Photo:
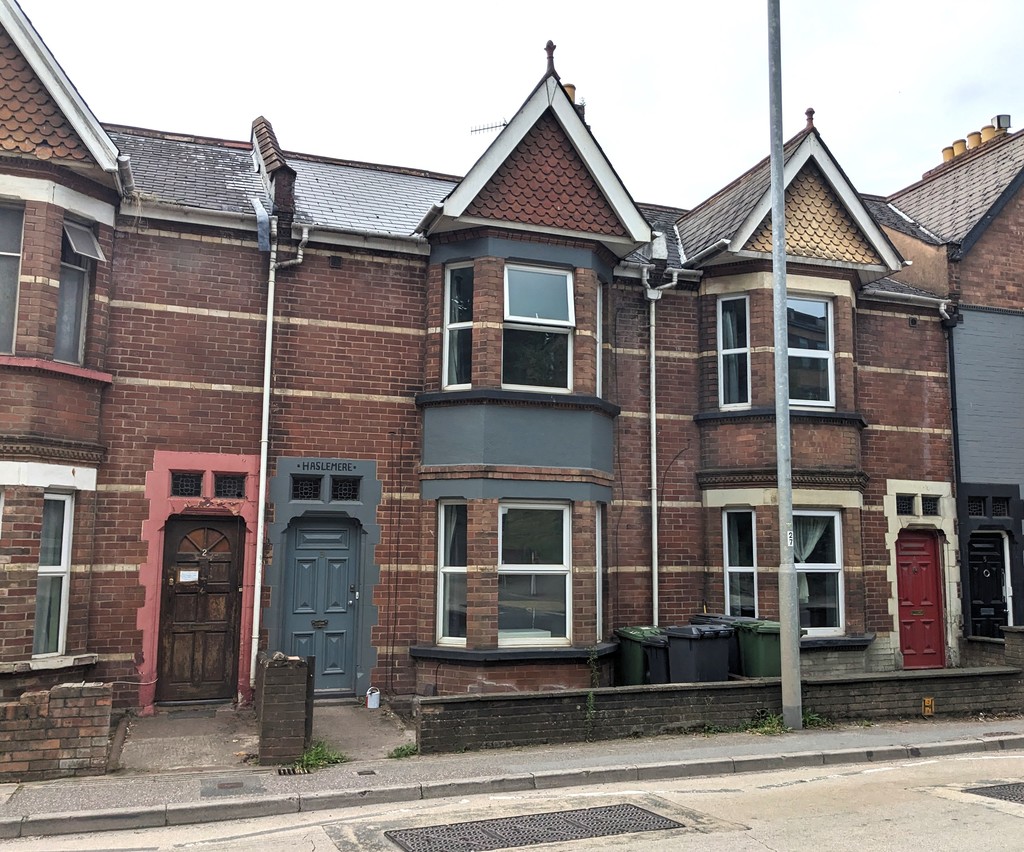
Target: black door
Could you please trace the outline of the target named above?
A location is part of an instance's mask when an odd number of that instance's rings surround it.
[[[971,616],[971,636],[1002,638],[999,627],[1007,624],[1007,604],[1005,590],[1005,539],[1002,533],[975,533],[971,534],[968,546],[968,563],[970,578]]]

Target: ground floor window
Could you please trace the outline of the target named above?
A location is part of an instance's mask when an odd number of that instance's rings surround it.
[[[71,495],[45,494],[43,504],[33,641],[33,656],[61,654],[64,650],[70,573],[73,500]]]
[[[554,640],[569,640],[571,535],[569,506],[565,505],[509,503],[500,505],[498,587],[498,626],[499,644],[549,644]]]
[[[466,638],[467,610],[467,505],[463,503],[442,503],[440,507],[439,526],[439,584],[438,607],[438,641],[464,645]]]
[[[748,510],[727,510],[723,515],[724,560],[726,568],[726,613],[733,616],[755,617],[757,613],[756,586],[756,556],[755,511]]]
[[[794,538],[794,558],[797,574],[801,625],[809,635],[836,635],[844,630],[841,527],[839,512],[830,511],[795,511],[793,516]]]

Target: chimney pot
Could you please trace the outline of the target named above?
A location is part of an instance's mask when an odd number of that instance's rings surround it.
[[[968,150],[978,148],[981,144],[981,135],[980,131],[974,131],[967,134],[967,146]]]
[[[995,127],[991,124],[981,127],[981,137],[982,145],[995,138],[996,133]]]
[[[952,146],[947,146],[942,149],[942,156],[943,162],[947,162],[953,159],[954,155],[954,150]]]
[[[954,156],[959,156],[966,152],[967,146],[965,139],[958,139],[953,142],[952,146],[954,152]]]
[[[576,86],[571,83],[567,83],[563,85],[569,98],[574,105],[576,101]]]

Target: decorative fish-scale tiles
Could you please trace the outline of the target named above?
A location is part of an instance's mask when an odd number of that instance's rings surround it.
[[[0,29],[0,149],[7,152],[31,155],[43,160],[54,159],[84,161],[91,159],[87,148],[68,122],[6,32]]]
[[[877,265],[882,261],[814,163],[808,161],[787,188],[785,199],[786,231],[786,251],[789,256],[823,259],[842,262]],[[770,214],[762,222],[744,248],[769,254],[772,250],[772,224]]]
[[[624,236],[625,230],[585,165],[555,118],[548,111],[538,121],[499,168],[466,210],[466,215],[543,227],[552,227],[610,236]]]

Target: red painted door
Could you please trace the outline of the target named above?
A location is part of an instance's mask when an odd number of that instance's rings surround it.
[[[898,612],[900,628],[900,644],[905,669],[940,668],[945,666],[945,650],[938,540],[935,533],[905,530],[900,534],[896,545]]]

